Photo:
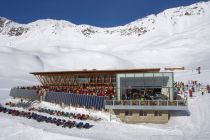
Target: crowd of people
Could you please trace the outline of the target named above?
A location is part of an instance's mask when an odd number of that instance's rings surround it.
[[[87,86],[81,85],[83,86],[53,86],[47,87],[45,88],[49,91],[62,92],[72,93],[79,94],[91,95],[98,96],[113,96],[115,92],[114,87],[112,86]]]
[[[38,85],[35,85],[31,86],[18,86],[14,88],[23,89],[32,90],[36,90],[42,88],[42,86]]]
[[[163,96],[165,95],[161,94],[161,89],[159,88],[152,88],[148,89],[146,88],[142,88],[140,89],[128,89],[125,91],[121,91],[123,92],[122,95],[122,99],[125,100],[142,100],[140,101],[149,100],[165,100],[168,98]]]
[[[22,89],[33,90],[37,90],[37,94],[42,97],[44,97],[45,96],[47,92],[63,92],[68,93],[81,94],[85,95],[102,96],[106,96],[112,99],[115,97],[115,92],[116,94],[115,88],[112,86],[104,85],[106,86],[84,86],[86,85],[77,86],[73,85],[75,86],[44,86],[34,86],[18,87],[16,88]]]
[[[187,83],[181,82],[179,81],[174,83],[174,86],[176,90],[179,94],[183,94],[186,95],[186,93],[189,93],[189,97],[192,97],[194,92],[196,91],[200,91],[200,92],[203,96],[206,92],[209,93],[210,93],[210,86],[209,84],[205,85],[207,86],[203,85],[197,81],[193,80],[188,81]]]
[[[39,98],[40,96],[40,100],[44,100],[44,96],[45,97],[47,92],[62,92],[69,93],[86,95],[99,96],[105,96],[110,98],[108,99],[115,99],[116,91],[116,90],[111,84],[110,86],[106,85],[102,86],[98,86],[94,85],[95,86],[85,85],[81,85],[61,86],[41,86],[37,85],[39,86],[34,86],[16,87],[20,89],[36,90],[38,95]],[[176,91],[180,94],[185,94],[185,92],[189,93],[189,96],[192,97],[192,93],[199,90],[197,89],[199,89],[203,96],[203,94],[207,91],[209,94],[210,92],[210,85],[206,85],[206,87],[203,87],[203,85],[197,81],[193,80],[191,80],[186,83],[179,81],[174,82],[175,91]],[[129,92],[127,90],[126,94],[127,92],[126,96],[123,96],[123,99],[128,99],[126,100],[135,99],[144,99],[151,100],[151,94],[149,94],[150,89],[149,91],[145,92],[148,94],[142,94],[139,92]],[[138,93],[140,94],[128,94],[131,93]],[[156,90],[155,94],[157,92]]]

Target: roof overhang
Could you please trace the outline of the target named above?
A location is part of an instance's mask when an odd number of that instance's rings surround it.
[[[51,75],[54,74],[52,75],[56,74],[54,75],[61,74],[95,74],[99,73],[97,74],[106,73],[110,74],[125,73],[140,73],[155,72],[160,72],[160,68],[146,68],[144,69],[123,69],[107,70],[95,70],[97,69],[89,70],[85,70],[87,69],[83,70],[67,71],[57,71],[41,72],[32,72],[29,74],[38,75]]]

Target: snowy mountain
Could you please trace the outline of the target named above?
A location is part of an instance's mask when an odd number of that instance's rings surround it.
[[[32,23],[26,25],[22,24],[19,24],[5,18],[1,17],[0,20],[0,31],[2,35],[15,36],[20,36],[26,34],[27,34],[28,31],[31,32],[35,29],[35,30],[48,31],[49,35],[53,34],[59,36],[61,31],[62,32],[68,32],[68,31],[62,31],[66,29],[68,30],[69,29],[69,32],[73,31],[77,32],[85,36],[86,37],[90,37],[99,34],[111,34],[109,35],[116,34],[122,36],[136,35],[140,36],[146,33],[154,30],[158,28],[159,24],[156,24],[163,18],[168,21],[164,23],[168,24],[167,22],[173,27],[177,23],[177,19],[189,16],[203,15],[205,12],[203,3],[198,3],[187,7],[180,7],[167,10],[157,15],[151,15],[133,22],[126,25],[117,27],[109,28],[101,28],[88,25],[76,25],[67,21],[61,20],[60,21],[56,20],[46,19],[48,20],[39,20]]]
[[[122,26],[107,28],[103,28],[86,25],[76,25],[67,21],[47,19],[41,20],[26,24],[20,24],[0,16],[0,80],[5,77],[13,77],[26,76],[29,72],[34,71],[72,70],[77,69],[102,69],[125,68],[158,67],[179,67],[183,66],[189,69],[194,69],[199,66],[204,69],[210,69],[210,65],[209,61],[210,53],[210,2],[201,2],[185,7],[179,7],[166,10],[156,15],[151,15]]]

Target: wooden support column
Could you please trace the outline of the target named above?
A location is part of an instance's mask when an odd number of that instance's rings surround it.
[[[68,75],[67,80],[68,86],[70,86],[71,80],[71,75]]]
[[[54,85],[53,76],[52,75],[48,75],[49,80],[50,82],[50,86],[53,86]]]
[[[42,74],[41,76],[40,76],[43,81],[43,86],[47,86],[47,84],[46,80]]]
[[[35,76],[39,81],[43,86],[44,84],[44,83],[40,77],[39,75],[35,75]]]
[[[55,80],[54,78],[55,82],[55,86],[58,86],[59,78],[59,76],[58,75],[54,75]]]
[[[102,85],[104,85],[104,80],[105,82],[104,74],[102,80]]]
[[[96,86],[98,86],[98,75],[96,75]]]
[[[112,75],[110,75],[110,81],[109,85],[113,84],[112,83]]]
[[[47,75],[44,75],[43,78],[45,82],[45,85],[48,86],[49,86],[50,83],[49,83]]]

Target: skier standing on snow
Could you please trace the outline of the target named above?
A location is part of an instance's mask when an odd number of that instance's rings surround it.
[[[195,92],[195,89],[193,84],[192,88],[192,92]]]
[[[189,96],[192,97],[192,89],[189,89]]]
[[[199,75],[201,72],[201,67],[197,67],[197,69],[196,69]]]
[[[202,95],[204,95],[205,91],[205,89],[203,88],[200,89]]]

